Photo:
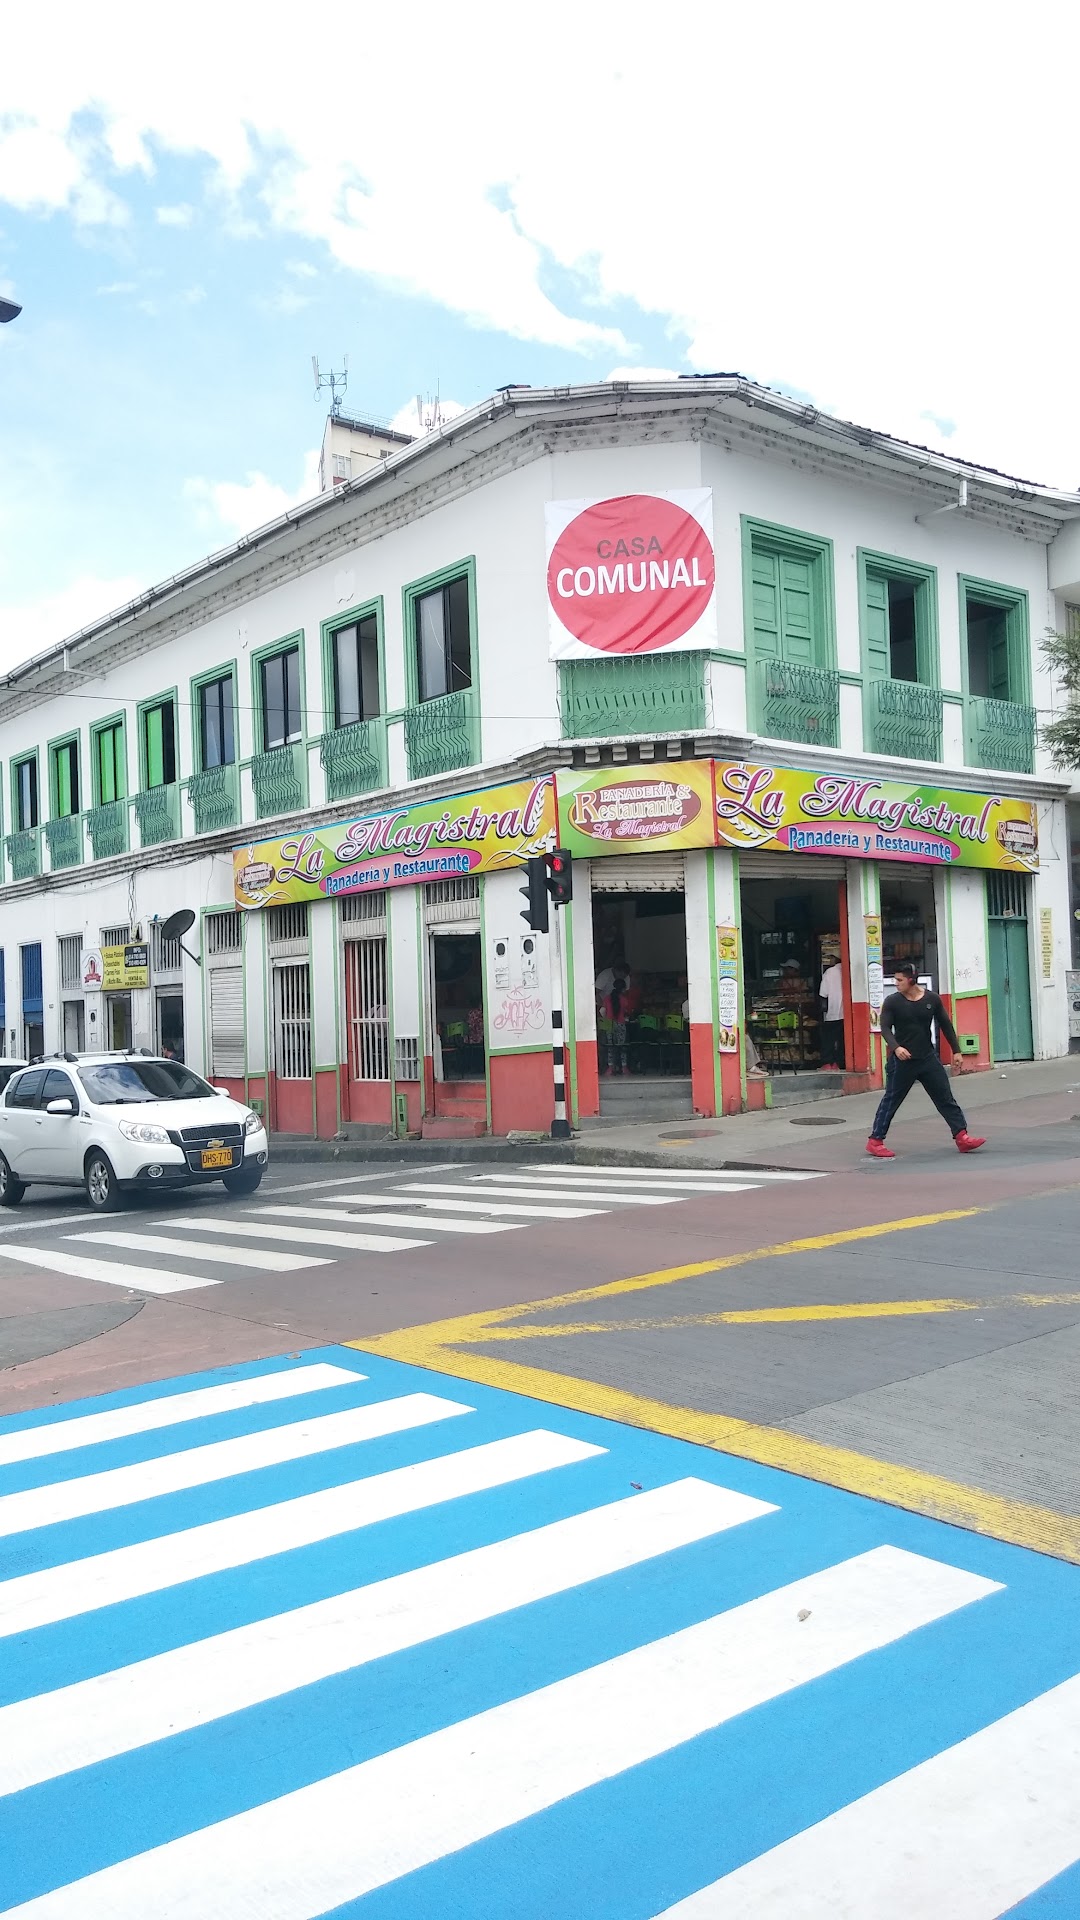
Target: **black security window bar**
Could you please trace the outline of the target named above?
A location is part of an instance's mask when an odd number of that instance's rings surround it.
[[[338,729],[378,717],[380,710],[378,641],[378,623],[373,615],[334,632],[332,639],[334,726]]]
[[[199,725],[201,766],[203,771],[235,763],[234,699],[233,676],[229,674],[202,685],[199,689]]]
[[[75,742],[68,742],[54,749],[54,790],[56,818],[66,818],[77,814],[80,809],[78,750]]]
[[[144,740],[145,784],[147,789],[173,784],[176,779],[176,745],[175,704],[170,698],[145,711],[143,718]]]
[[[19,763],[15,770],[17,823],[19,831],[31,830],[39,826],[39,796],[37,763],[34,758]]]
[[[437,698],[471,686],[471,660],[469,586],[467,576],[460,576],[434,591],[419,596],[415,603],[415,637],[418,693],[421,701]]]
[[[263,745],[265,751],[301,740],[302,732],[300,690],[299,647],[291,647],[262,662],[260,667]]]

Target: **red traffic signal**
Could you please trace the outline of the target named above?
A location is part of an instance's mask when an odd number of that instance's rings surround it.
[[[544,856],[547,872],[547,891],[553,906],[557,908],[568,906],[573,894],[572,860],[571,855],[566,849],[556,847]]]

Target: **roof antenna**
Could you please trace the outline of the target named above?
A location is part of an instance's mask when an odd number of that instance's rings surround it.
[[[425,434],[438,431],[443,423],[439,388],[437,385],[434,396],[416,394],[416,407],[420,434]]]
[[[348,355],[343,356],[343,367],[340,372],[330,371],[325,374],[321,372],[318,357],[312,355],[312,366],[315,385],[314,397],[317,400],[322,389],[329,389],[331,397],[330,415],[334,418],[340,417],[344,397],[347,389],[348,373]]]

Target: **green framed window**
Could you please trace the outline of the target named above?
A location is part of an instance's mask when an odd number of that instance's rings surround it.
[[[235,677],[231,671],[198,683],[195,690],[198,760],[201,770],[206,771],[234,764],[236,760],[235,691]]]
[[[470,558],[409,585],[404,592],[408,683],[412,705],[471,689],[475,678],[476,607],[474,559]]]
[[[95,806],[104,806],[127,797],[127,770],[124,720],[122,716],[103,723],[92,729],[92,776]]]
[[[962,658],[966,693],[977,698],[1025,704],[1031,699],[1028,599],[1025,591],[961,575],[959,580]]]
[[[257,665],[262,751],[268,752],[272,749],[300,741],[303,736],[303,708],[301,688],[301,660],[299,643],[293,643],[261,658]]]
[[[52,745],[50,750],[51,802],[53,819],[63,819],[78,814],[81,808],[81,791],[79,742],[76,736]]]
[[[744,584],[748,644],[755,657],[815,668],[835,667],[832,543],[827,539],[759,521],[743,518]]]
[[[375,612],[370,612],[347,625],[333,628],[327,636],[332,725],[336,730],[380,717],[382,709],[379,619]]]
[[[142,735],[141,740],[142,773],[144,790],[175,784],[177,775],[176,703],[175,696],[169,695],[140,709]]]
[[[12,767],[13,807],[16,831],[27,831],[37,828],[40,823],[40,807],[38,765],[36,753],[14,762]]]
[[[931,687],[939,684],[936,568],[859,548],[857,553],[863,662],[865,674]]]

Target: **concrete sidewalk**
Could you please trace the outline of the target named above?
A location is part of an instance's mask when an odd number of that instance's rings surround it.
[[[600,1129],[575,1137],[573,1159],[597,1165],[631,1156],[705,1165],[738,1164],[841,1170],[876,1165],[865,1154],[865,1143],[881,1094],[873,1092],[724,1118],[646,1123]],[[1047,1062],[1024,1063],[956,1076],[952,1086],[976,1133],[985,1134],[995,1150],[1005,1145],[1030,1152],[1053,1149],[1055,1158],[1080,1152],[1080,1055]],[[921,1088],[914,1088],[890,1131],[889,1142],[900,1159],[939,1153],[950,1145],[944,1125]]]

